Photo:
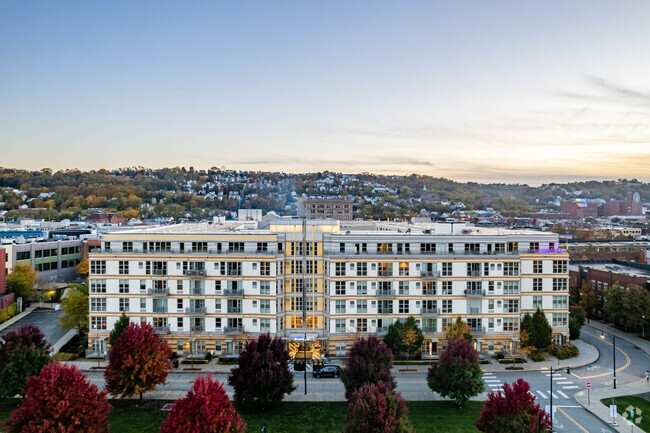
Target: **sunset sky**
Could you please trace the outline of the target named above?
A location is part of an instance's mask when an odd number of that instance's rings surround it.
[[[37,169],[191,166],[297,172],[325,170],[346,172],[417,173],[473,181],[535,184],[576,179],[633,178],[650,182],[650,2],[646,1],[359,1],[8,1],[0,2],[0,166]]]

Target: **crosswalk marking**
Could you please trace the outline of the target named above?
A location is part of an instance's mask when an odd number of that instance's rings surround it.
[[[543,399],[547,399],[548,397],[541,391],[536,391]]]
[[[552,395],[554,399],[555,397],[556,399],[559,398],[558,395],[555,394],[555,392],[546,391],[550,394],[548,395]]]
[[[501,380],[499,379],[485,379],[483,380],[487,383],[494,382],[501,382]]]
[[[563,386],[563,389],[580,389],[580,386]]]
[[[555,381],[565,380],[567,378],[561,377],[553,377],[552,380]]]
[[[574,383],[571,381],[564,381],[562,382],[557,382],[557,384],[562,385],[570,385]]]
[[[557,392],[565,398],[569,398],[569,396],[564,393],[563,392],[558,390]]]
[[[497,388],[497,389],[501,387],[501,385],[499,384],[488,384],[489,387],[493,388]]]

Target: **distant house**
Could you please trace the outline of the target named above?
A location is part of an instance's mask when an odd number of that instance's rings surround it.
[[[85,221],[93,223],[107,223],[121,225],[125,225],[127,221],[125,217],[119,214],[113,213],[95,213],[86,217]]]

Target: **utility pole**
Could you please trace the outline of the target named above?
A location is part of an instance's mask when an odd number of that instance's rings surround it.
[[[303,342],[304,348],[304,373],[305,395],[307,395],[307,366],[306,362],[307,358],[306,315],[307,302],[306,291],[306,278],[307,256],[306,248],[307,246],[307,229],[306,218],[304,218],[302,222],[302,237],[301,241],[302,249],[302,325],[304,333],[304,338]]]
[[[553,395],[552,391],[553,379],[553,370],[551,365],[550,370],[550,408],[551,428],[551,432],[553,432]]]

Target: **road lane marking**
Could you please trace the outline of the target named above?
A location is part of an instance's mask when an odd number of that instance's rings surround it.
[[[631,360],[627,353],[623,351],[620,347],[615,348],[622,353],[626,357],[626,361],[625,365],[615,370],[618,372],[623,370],[629,366],[631,362]],[[607,372],[608,373],[597,374],[599,375],[585,376],[583,377],[576,374],[572,374],[581,379],[589,379],[606,376],[613,373]],[[595,338],[599,337],[588,332],[583,331],[584,334],[590,335]],[[603,339],[603,342],[611,346],[614,346],[609,342]]]
[[[541,391],[535,391],[544,399],[548,399],[548,397]]]
[[[561,407],[557,407],[557,410],[561,412],[561,413],[565,415],[565,417],[575,424],[577,427],[585,433],[589,433],[585,428],[578,423],[564,411],[563,411]]]
[[[565,398],[569,398],[569,396],[564,393],[563,392],[558,390],[557,393],[558,391],[558,395],[559,394]]]

